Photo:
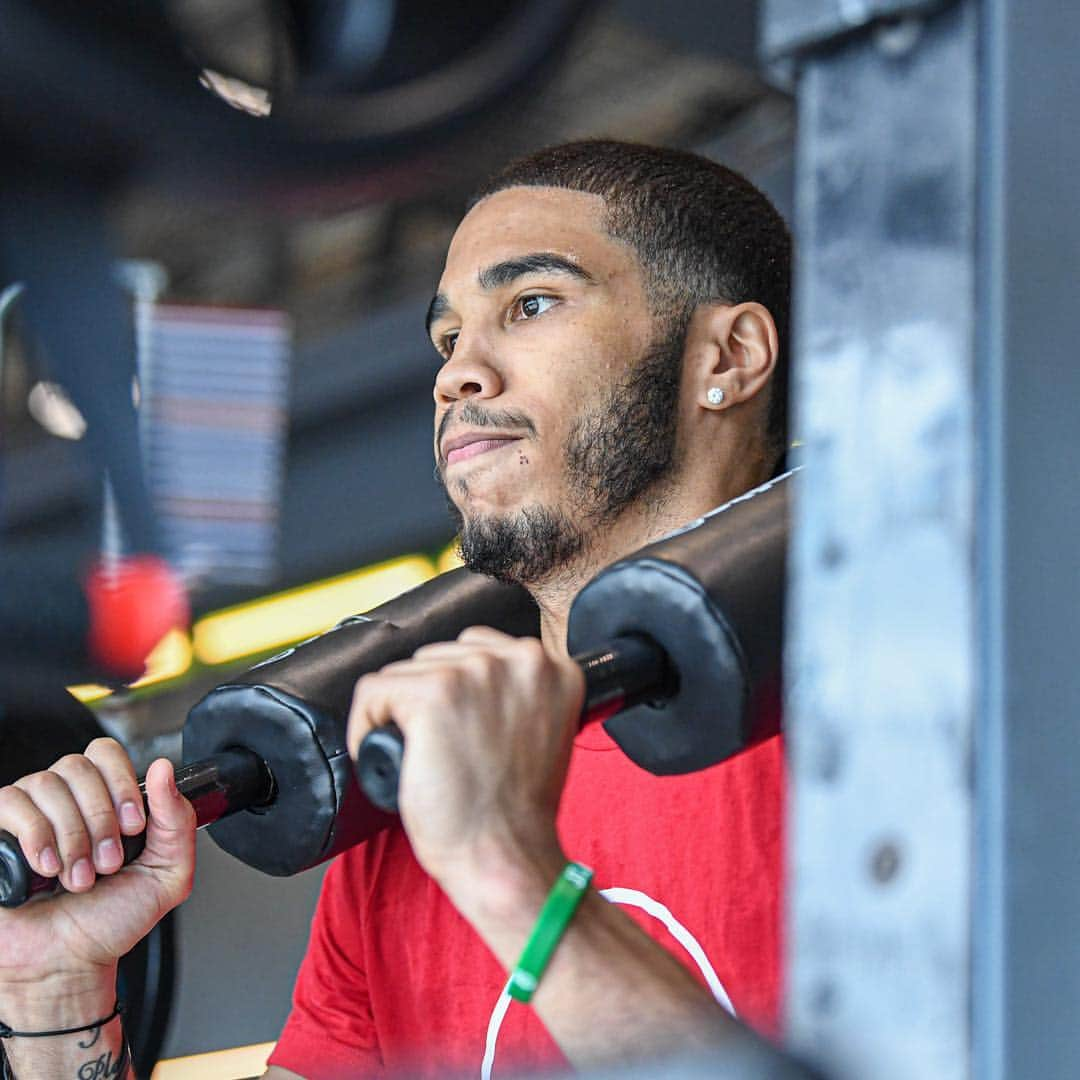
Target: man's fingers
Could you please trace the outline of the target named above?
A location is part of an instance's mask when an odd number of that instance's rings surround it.
[[[90,855],[97,873],[113,873],[123,865],[123,853],[120,843],[119,825],[114,804],[104,780],[91,760],[83,755],[68,755],[56,762],[50,769],[65,781],[84,823],[90,842]]]
[[[98,739],[91,743],[86,754],[65,755],[47,770],[23,777],[4,793],[4,807],[13,820],[4,823],[19,838],[25,854],[36,871],[50,877],[58,873],[65,888],[76,893],[92,887],[96,874],[112,874],[123,865],[120,808],[137,799],[140,813],[127,819],[133,824],[142,820],[141,799],[131,763],[122,747],[113,739]],[[139,832],[137,825],[124,831]]]
[[[61,869],[58,847],[52,825],[26,792],[15,786],[0,788],[0,828],[10,833],[18,839],[24,855],[37,873],[49,877],[57,875]]]
[[[50,770],[32,774],[17,781],[15,786],[24,792],[48,820],[55,838],[62,867],[59,879],[69,892],[84,892],[93,885],[95,874],[89,834],[78,805],[65,780],[55,772]]]
[[[99,738],[90,743],[84,755],[94,763],[106,784],[119,819],[120,831],[126,835],[137,835],[145,827],[146,821],[143,800],[134,767],[130,758],[120,743],[110,738]]]
[[[146,847],[143,858],[169,866],[186,865],[192,857],[193,843],[196,822],[194,808],[176,789],[173,766],[167,759],[161,758],[152,763],[146,775],[145,782],[149,812]]]
[[[124,750],[110,740],[97,740],[86,755],[70,755],[57,761],[49,770],[31,774],[0,790],[0,828],[16,836],[33,870],[45,876],[57,876],[68,893],[83,893],[92,888],[98,874],[113,874],[124,865],[118,807],[142,797]],[[194,867],[195,813],[190,803],[176,791],[171,763],[161,758],[152,765],[146,779],[150,814],[141,866],[161,872],[159,883],[166,888],[163,911],[172,907],[189,891]],[[100,771],[92,757],[103,763]]]
[[[393,718],[392,714],[379,710],[379,705],[385,702],[385,697],[377,692],[376,681],[394,677],[388,673],[384,672],[363,677],[355,685],[350,708],[347,729],[347,746],[350,756],[355,760],[361,741],[373,729],[386,723]]]
[[[498,646],[510,646],[522,640],[487,626],[479,625],[467,628],[458,635],[458,642],[466,644]]]
[[[417,650],[411,658],[389,664],[377,672],[362,677],[355,686],[349,717],[347,745],[354,758],[361,742],[368,732],[393,720],[406,731],[417,705],[425,711],[462,700],[469,686],[487,689],[499,682],[509,662],[516,656],[525,657],[531,643],[543,654],[539,642],[528,643],[487,627],[474,627],[466,630],[456,641],[432,643]]]
[[[348,724],[347,743],[350,755],[355,758],[361,741],[368,732],[393,720],[406,732],[419,707],[423,708],[454,690],[454,684],[460,682],[460,672],[454,665],[438,661],[404,661],[389,666],[376,673],[367,675],[359,680],[354,689]]]
[[[486,626],[473,626],[462,631],[455,640],[434,642],[421,646],[413,655],[413,659],[450,659],[473,652],[478,646],[497,652],[505,651],[523,640]],[[408,664],[409,659],[397,663]]]
[[[150,813],[150,825],[158,831],[177,832],[188,832],[194,820],[194,811],[190,803],[177,791],[172,763],[168,759],[159,758],[150,766],[145,781]]]
[[[191,890],[195,865],[195,841],[196,815],[191,803],[177,791],[172,764],[166,759],[157,759],[148,769],[145,779],[149,816],[146,834],[146,846],[136,863],[157,871],[161,883],[167,891],[167,906],[171,908],[184,900]]]

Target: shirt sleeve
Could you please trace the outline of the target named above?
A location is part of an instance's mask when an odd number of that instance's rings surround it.
[[[336,859],[326,873],[313,920],[308,947],[300,967],[293,994],[292,1007],[269,1063],[292,1071],[308,1080],[338,1080],[385,1075],[372,1014],[364,959],[363,936],[364,913],[359,875],[362,871],[361,845]]]

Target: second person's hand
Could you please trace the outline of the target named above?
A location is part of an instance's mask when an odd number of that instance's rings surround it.
[[[144,815],[142,798],[130,759],[115,739],[97,739],[80,755],[67,755],[47,770],[24,777],[0,791],[0,827],[15,835],[31,867],[42,876],[58,878],[66,891],[32,901],[17,910],[0,910],[0,1002],[18,989],[48,982],[59,986],[69,979],[82,985],[96,977],[110,978],[119,957],[129,951],[162,917],[190,894],[194,865],[195,814],[190,804],[176,790],[172,765],[163,758],[153,763],[145,779],[150,821]],[[120,835],[135,836],[146,827],[145,849],[134,863],[124,867]]]

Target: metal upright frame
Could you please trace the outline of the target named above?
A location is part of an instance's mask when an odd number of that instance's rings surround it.
[[[979,492],[979,621],[983,679],[975,774],[978,818],[974,971],[974,1075],[980,1080],[1080,1076],[1080,560],[1080,134],[1079,7],[1074,3],[1026,4],[1018,0],[983,0],[981,7],[978,312]]]
[[[1080,1076],[1080,745],[1073,734],[1080,720],[1080,558],[1072,551],[1080,532],[1080,302],[1080,81],[1075,64],[1080,8],[993,0],[918,3],[902,0],[766,0],[761,43],[772,72],[796,91],[799,122],[796,187],[797,289],[794,416],[808,466],[796,514],[787,715],[792,764],[788,1032],[791,1043],[839,1078],[996,1080]]]

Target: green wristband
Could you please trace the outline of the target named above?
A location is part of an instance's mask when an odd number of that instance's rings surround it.
[[[518,962],[507,983],[507,991],[513,998],[526,1003],[530,1001],[549,962],[552,955],[582,899],[594,872],[580,863],[568,862],[557,879],[544,904]]]

